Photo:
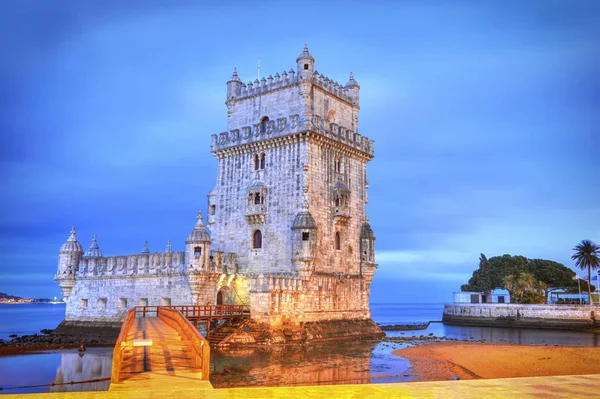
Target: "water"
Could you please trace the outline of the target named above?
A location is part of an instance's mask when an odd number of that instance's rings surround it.
[[[402,382],[412,380],[409,362],[391,353],[395,350],[411,344],[384,342],[376,343],[357,342],[311,346],[306,349],[294,348],[278,348],[271,351],[252,349],[222,351],[215,349],[211,350],[211,382],[215,387],[297,385]],[[398,331],[387,331],[388,336],[416,336],[433,334],[463,340],[483,340],[487,342],[534,345],[600,346],[600,334],[552,330],[449,326],[441,323],[443,303],[428,304],[372,304],[372,314],[374,321],[380,324],[400,324],[432,322],[426,330]],[[85,380],[110,377],[112,348],[91,348],[80,358],[76,350],[46,351],[34,354],[10,356],[0,356],[0,387],[4,388]],[[37,305],[0,305],[0,332],[6,336],[11,333],[21,334],[38,332],[43,328],[54,328],[64,317],[64,305]],[[61,385],[23,389],[3,389],[0,393],[26,393],[68,390],[107,390],[109,381],[84,384]]]
[[[55,329],[65,317],[65,304],[0,304],[0,339],[10,340],[10,334],[25,335],[40,334],[42,329]]]

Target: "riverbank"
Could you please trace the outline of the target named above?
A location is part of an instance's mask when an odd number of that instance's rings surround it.
[[[455,342],[443,342],[427,344],[396,350],[392,353],[408,360],[412,365],[412,370],[415,376],[414,381],[439,381],[457,379],[481,379],[588,374],[600,374],[600,348],[594,347],[534,346]]]

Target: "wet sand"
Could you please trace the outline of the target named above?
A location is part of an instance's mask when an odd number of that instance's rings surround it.
[[[412,371],[415,376],[414,381],[436,381],[457,379],[481,379],[544,376],[587,374],[595,374],[600,373],[600,348],[590,347],[539,346],[505,345],[478,343],[450,342],[426,344],[397,350],[392,353],[410,361],[412,365]]]

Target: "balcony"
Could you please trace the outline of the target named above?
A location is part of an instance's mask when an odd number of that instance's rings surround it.
[[[345,223],[351,218],[349,206],[340,205],[338,206],[334,206],[333,209],[333,214],[334,220],[337,224],[337,222],[341,223]]]
[[[249,203],[246,207],[246,211],[245,215],[247,220],[249,224],[260,224],[265,222],[266,204],[259,204]]]

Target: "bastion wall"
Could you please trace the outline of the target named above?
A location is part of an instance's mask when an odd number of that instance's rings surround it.
[[[600,306],[534,305],[508,304],[445,304],[442,321],[447,324],[502,327],[523,327],[557,329],[600,329]]]

